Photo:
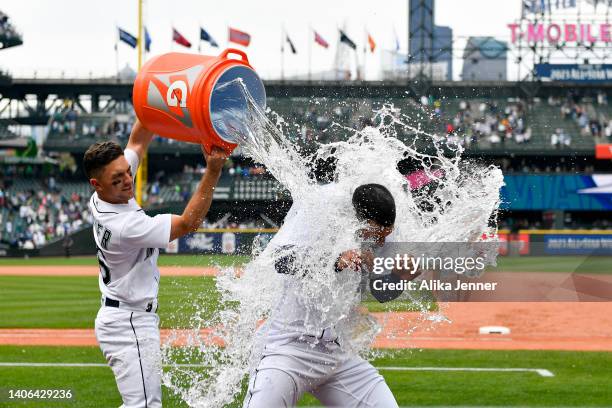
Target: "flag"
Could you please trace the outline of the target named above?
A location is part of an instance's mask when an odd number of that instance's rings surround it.
[[[245,46],[245,47],[249,45],[251,40],[251,36],[247,33],[233,28],[229,27],[229,41],[232,42]]]
[[[137,44],[138,41],[136,37],[126,31],[125,31],[120,28],[118,28],[119,32],[119,39],[127,44],[133,48],[136,48]]]
[[[150,52],[150,48],[152,41],[152,40],[147,29],[146,30],[146,26],[144,30],[145,32],[145,50],[146,52]]]
[[[356,50],[357,47],[355,43],[341,30],[339,30],[340,34],[340,42],[342,42],[346,44],[354,50]]]
[[[393,30],[395,41],[395,51],[398,52],[399,52],[400,48],[400,44],[398,36],[394,26]]]
[[[376,44],[372,36],[368,33],[368,42],[370,50],[373,53],[376,47]]]
[[[286,35],[286,40],[290,47],[291,51],[293,54],[297,54],[297,51],[293,43],[288,35]]]
[[[190,48],[191,47],[191,43],[182,35],[174,28],[173,29],[173,41],[185,47]]]
[[[201,27],[200,30],[200,39],[203,41],[207,42],[213,47],[218,47],[218,44],[206,30]]]
[[[329,46],[328,42],[320,35],[315,31],[314,32],[314,36],[315,34],[314,40],[316,43],[325,48],[328,48]]]

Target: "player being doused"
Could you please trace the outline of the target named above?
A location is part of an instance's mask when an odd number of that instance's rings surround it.
[[[258,332],[262,345],[260,358],[249,379],[249,386],[244,402],[244,407],[294,407],[305,392],[312,393],[324,406],[343,407],[397,407],[397,403],[384,379],[371,364],[354,353],[347,353],[341,329],[333,324],[315,332],[304,322],[310,318],[298,294],[286,288],[269,320]],[[388,189],[379,184],[365,184],[356,188],[351,197],[346,197],[346,205],[350,205],[350,200],[362,228],[356,232],[363,244],[361,248],[333,255],[335,273],[351,273],[369,277],[363,270],[371,270],[374,257],[383,247],[394,228],[396,213],[395,201]],[[299,252],[308,251],[309,241],[303,231],[308,230],[313,221],[307,213],[291,209],[283,225],[268,247],[277,248],[282,255],[276,258],[275,267],[277,272],[286,275],[288,279],[298,279],[308,272],[303,270],[303,263],[295,260],[312,255]],[[389,281],[410,280],[418,276],[412,271],[395,272],[371,279],[368,286],[372,287],[374,279]],[[386,301],[396,298],[402,292],[371,292],[380,301]]]

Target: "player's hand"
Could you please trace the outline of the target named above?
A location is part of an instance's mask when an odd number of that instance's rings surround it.
[[[218,147],[214,146],[209,154],[208,154],[202,145],[202,149],[206,162],[207,166],[206,171],[210,171],[216,173],[221,173],[223,167],[228,157],[228,153],[222,149]]]
[[[374,262],[374,253],[370,250],[363,250],[361,254],[361,257],[362,265],[367,268],[368,271],[372,271]]]
[[[336,263],[336,270],[340,271],[346,269],[351,269],[355,271],[360,271],[362,263],[362,257],[360,252],[356,250],[351,250],[341,253]]]

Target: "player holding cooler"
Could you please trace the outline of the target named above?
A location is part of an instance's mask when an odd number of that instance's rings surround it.
[[[91,185],[95,190],[90,200],[89,207],[94,219],[93,229],[100,269],[99,286],[102,293],[102,305],[95,321],[95,334],[101,349],[115,376],[124,407],[143,407],[152,408],[161,406],[161,366],[159,320],[157,313],[157,299],[160,275],[157,263],[160,248],[165,248],[169,242],[187,234],[199,227],[210,207],[214,190],[227,156],[227,152],[214,147],[209,154],[204,153],[207,167],[197,189],[181,215],[163,214],[149,217],[135,201],[133,180],[139,164],[153,137],[153,133],[136,120],[125,151],[115,142],[101,142],[90,146],[84,156],[84,169]]]

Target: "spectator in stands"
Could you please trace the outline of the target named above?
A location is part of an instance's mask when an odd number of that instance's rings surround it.
[[[571,145],[571,136],[565,132],[565,130],[561,128],[557,128],[553,134],[551,136],[551,145],[555,147],[555,148],[568,147]]]
[[[602,91],[598,91],[597,96],[597,101],[598,105],[606,105],[608,104],[607,95],[606,93]]]
[[[604,134],[605,136],[608,140],[608,142],[612,141],[612,119],[608,121],[607,125],[604,130]]]

